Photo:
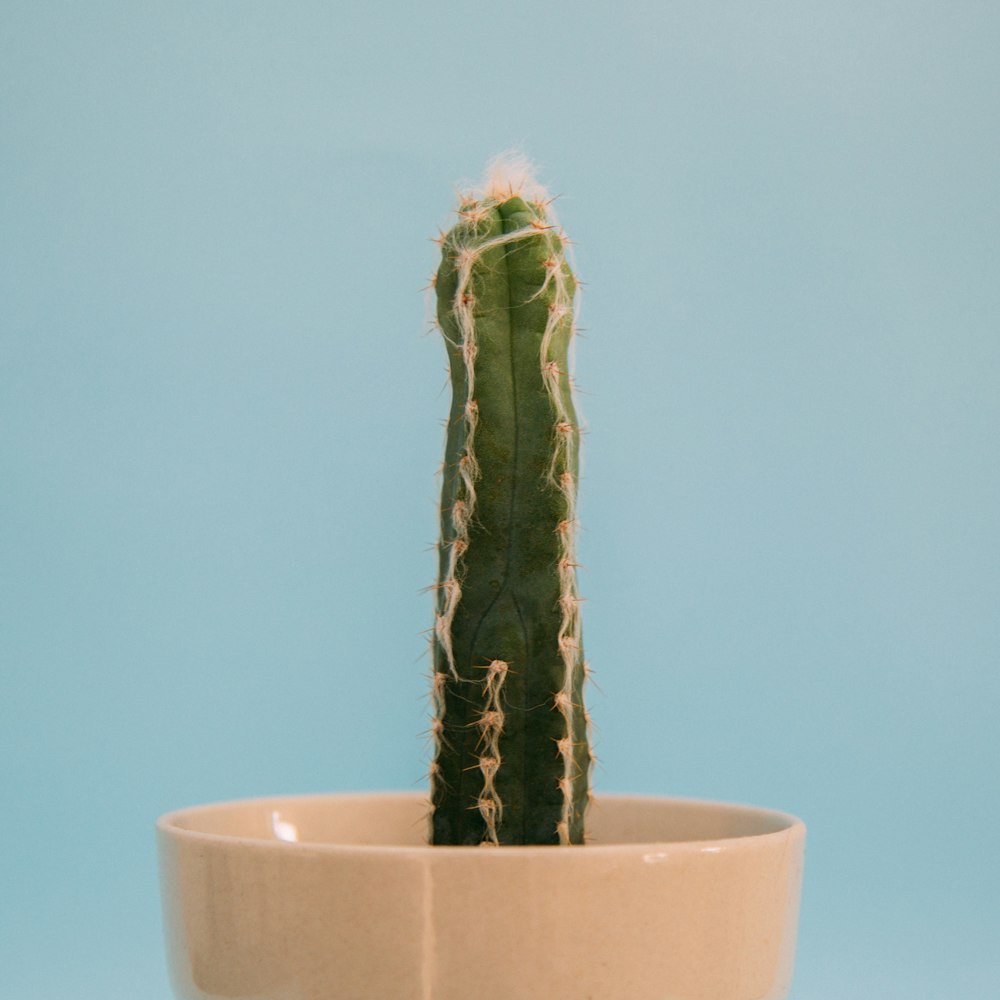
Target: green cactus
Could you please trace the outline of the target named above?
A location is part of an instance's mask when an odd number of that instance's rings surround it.
[[[544,193],[525,177],[521,182],[494,180],[482,195],[461,199],[458,223],[441,239],[443,260],[435,277],[437,320],[447,347],[453,394],[446,434],[435,624],[432,637],[435,758],[431,766],[432,838],[436,844],[582,844],[592,758],[583,694],[585,676],[576,575],[575,538],[580,436],[569,373],[576,281],[565,255],[566,238],[550,218]]]

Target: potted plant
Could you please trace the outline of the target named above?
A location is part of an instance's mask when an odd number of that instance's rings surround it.
[[[183,1000],[584,1000],[781,1000],[790,987],[805,827],[786,814],[744,806],[654,798],[592,797],[590,747],[575,546],[579,437],[570,373],[576,279],[546,195],[516,161],[500,162],[479,192],[460,199],[457,224],[441,239],[442,261],[434,281],[453,390],[446,437],[432,650],[433,758],[429,796],[397,794],[337,795],[251,800],[182,810],[159,820],[159,839],[169,963],[175,992]]]

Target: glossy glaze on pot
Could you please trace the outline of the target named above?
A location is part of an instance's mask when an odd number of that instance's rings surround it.
[[[163,817],[158,824],[165,924],[171,977],[178,1000],[681,1000],[784,1000],[790,987],[806,828],[792,816],[750,807],[654,798],[598,797],[591,814],[592,844],[573,847],[427,847],[427,803],[420,795],[376,794],[261,799],[186,809]]]

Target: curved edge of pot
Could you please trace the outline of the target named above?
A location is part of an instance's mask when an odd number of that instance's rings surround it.
[[[805,825],[793,816],[750,806],[655,797],[597,796],[589,819],[594,841],[582,847],[431,847],[426,844],[428,805],[421,794],[372,793],[263,798],[198,806],[167,814],[157,822],[168,966],[179,1000],[470,1000],[784,1000],[790,990],[804,855]]]

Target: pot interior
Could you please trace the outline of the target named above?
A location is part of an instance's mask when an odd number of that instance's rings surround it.
[[[246,800],[195,807],[170,814],[160,821],[164,829],[216,837],[323,845],[358,845],[426,848],[429,806],[422,794],[380,793],[374,794],[301,796]],[[786,830],[799,823],[794,817],[769,810],[733,804],[674,799],[619,796],[597,796],[588,814],[589,847],[635,844],[721,841],[766,835]],[[434,848],[438,850],[474,850],[478,848]],[[537,850],[560,849],[541,847]]]

